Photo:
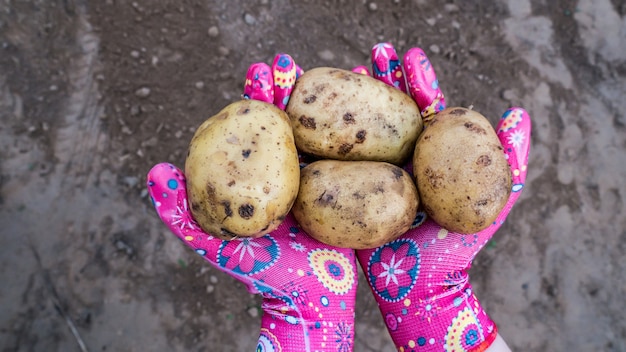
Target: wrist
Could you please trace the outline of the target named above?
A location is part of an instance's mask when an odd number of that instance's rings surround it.
[[[511,350],[502,337],[498,334],[496,334],[495,338],[492,344],[487,347],[486,352],[511,352]]]

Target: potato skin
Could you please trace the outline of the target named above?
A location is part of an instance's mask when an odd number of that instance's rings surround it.
[[[290,210],[298,191],[300,171],[298,158],[290,122],[286,114],[271,104],[253,100],[243,100],[231,104],[199,126],[190,143],[185,168],[187,183],[187,192],[193,217],[204,231],[222,239],[231,239],[237,236],[246,237],[258,237],[270,232],[278,227]]]
[[[297,81],[287,106],[286,111],[292,122],[297,147],[302,152],[314,155],[322,159],[383,161],[400,165],[409,158],[419,134],[423,128],[422,118],[415,102],[407,94],[372,77],[336,68],[318,67],[305,72]]]
[[[504,156],[502,145],[489,121],[480,113],[460,107],[451,107],[440,112],[427,125],[416,144],[413,159],[413,172],[422,203],[427,214],[440,225],[450,231],[466,234],[477,232],[489,226],[496,218],[508,200],[511,190],[511,175],[510,168]]]
[[[358,249],[375,248],[396,238],[407,231],[415,218],[419,202],[417,190],[409,173],[397,166],[386,162],[321,160],[310,164],[301,170],[301,180],[299,193],[292,209],[293,215],[303,229],[312,237],[324,243],[339,247]]]

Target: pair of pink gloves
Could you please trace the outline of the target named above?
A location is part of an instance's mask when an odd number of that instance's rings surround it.
[[[314,240],[305,233],[290,214],[278,229],[260,238],[240,238],[225,242],[202,231],[194,221],[188,207],[185,178],[181,170],[170,164],[162,163],[153,167],[147,178],[148,188],[158,215],[177,237],[216,267],[244,282],[250,291],[263,295],[263,313],[257,351],[352,351],[354,346],[355,300],[357,288],[357,260],[363,269],[392,339],[399,351],[485,351],[497,337],[497,327],[482,308],[469,283],[468,271],[474,258],[504,221],[519,195],[525,181],[531,129],[530,116],[522,108],[511,108],[504,113],[496,129],[512,172],[513,188],[509,200],[495,222],[483,231],[473,234],[450,233],[422,213],[418,213],[412,229],[397,239],[378,248],[358,251],[330,246]],[[420,108],[424,119],[430,118],[446,106],[432,65],[422,50],[416,47],[408,51],[401,62],[390,43],[380,43],[372,48],[372,76],[410,94]],[[296,80],[302,72],[289,55],[277,55],[272,66],[262,63],[252,65],[246,78],[244,97],[268,102],[284,109]],[[354,68],[355,72],[369,74],[367,67]]]

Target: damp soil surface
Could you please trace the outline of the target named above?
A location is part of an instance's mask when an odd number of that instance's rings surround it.
[[[514,351],[626,351],[626,322],[624,318],[626,233],[626,114],[626,4],[616,0],[543,1],[527,0],[477,1],[374,0],[370,1],[202,0],[0,0],[0,303],[0,351],[253,351],[260,323],[260,298],[248,293],[244,285],[209,265],[171,235],[155,214],[144,185],[146,172],[159,161],[183,166],[187,146],[196,128],[206,119],[241,97],[246,70],[252,62],[271,62],[277,52],[289,53],[304,70],[323,65],[346,69],[368,63],[374,43],[390,41],[401,55],[415,45],[424,49],[434,65],[449,106],[473,107],[495,124],[507,107],[523,106],[534,119],[527,187],[504,225],[475,260],[470,275],[475,292]],[[362,272],[357,300],[355,351],[395,351]]]

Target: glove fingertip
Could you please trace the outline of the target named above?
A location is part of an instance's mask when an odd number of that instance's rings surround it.
[[[274,99],[274,88],[273,90],[274,81],[270,66],[263,62],[259,62],[251,65],[247,71],[243,94],[243,99],[251,99],[269,103],[273,103]]]
[[[435,114],[445,108],[445,101],[444,96],[439,86],[438,79],[429,59],[423,50],[417,46],[408,50],[403,57],[404,69],[409,93],[419,107],[423,117],[426,118]]]
[[[188,204],[186,180],[184,173],[180,169],[173,165],[168,163],[161,163],[154,166],[149,172],[147,178],[147,184],[149,193],[156,211],[163,223],[169,228],[172,233],[198,254],[209,260],[214,260],[215,251],[222,241],[205,233],[194,220]]]
[[[149,172],[146,179],[148,191],[154,207],[161,218],[165,221],[163,212],[168,210],[176,206],[177,192],[181,191],[186,192],[186,182],[184,174],[179,168],[169,163],[161,163],[154,166]]]
[[[528,157],[530,148],[531,131],[532,127],[530,115],[525,109],[518,107],[512,107],[506,111],[498,122],[496,129],[498,137],[504,149],[505,155],[511,168],[513,180],[513,191],[518,192],[523,188],[527,172]]]
[[[297,77],[297,66],[290,55],[281,53],[276,55],[272,64],[273,84],[274,93],[273,104],[282,110],[284,110],[289,100],[290,95],[293,90]]]
[[[300,78],[304,73],[304,71],[300,66],[296,64],[296,79]]]
[[[352,69],[352,72],[368,76],[372,76],[371,75],[369,71],[366,66],[362,65],[361,65]]]
[[[406,92],[406,83],[403,69],[395,48],[390,42],[375,44],[371,50],[372,72],[372,76],[383,82],[404,92]]]

